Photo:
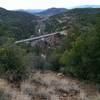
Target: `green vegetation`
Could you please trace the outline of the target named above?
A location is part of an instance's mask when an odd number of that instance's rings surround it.
[[[13,11],[9,11],[2,8],[0,8],[0,23],[4,25],[9,29],[11,36],[12,36],[17,39],[21,39],[30,37],[30,35],[36,34],[36,30],[37,20],[40,19],[36,16],[23,12]]]
[[[60,71],[68,75],[70,74],[71,75],[81,79],[89,80],[99,82],[100,78],[100,60],[99,62],[100,56],[100,17],[100,9],[74,9],[70,10],[65,13],[60,14],[53,16],[50,17],[46,22],[46,27],[45,31],[50,32],[54,32],[58,30],[67,30],[67,36],[63,38],[60,44],[60,45],[57,46],[53,48],[47,58],[48,63],[50,63],[53,67],[54,65],[53,70]],[[51,69],[53,68],[51,67],[50,67]]]
[[[76,76],[80,78],[92,80],[96,80],[99,81],[100,75],[100,60],[99,62],[100,56],[100,36],[99,38],[98,34],[94,33],[96,34],[90,35],[92,34],[87,34],[86,36],[82,36],[78,37],[76,41],[75,42],[72,46],[73,46],[70,50],[66,50],[63,55],[61,59],[61,61],[65,66],[65,71],[73,75],[74,76]]]
[[[99,68],[100,64],[100,27],[99,29],[100,23],[100,18],[99,20],[100,15],[98,14],[96,14],[95,17],[95,24],[93,25],[88,25],[88,30],[86,29],[85,31],[81,31],[77,26],[74,26],[72,31],[73,33],[68,34],[66,38],[62,43],[66,43],[66,46],[62,47],[64,46],[62,45],[59,50],[61,51],[59,52],[58,53],[58,54],[62,52],[62,55],[60,59],[61,66],[63,66],[64,67],[63,72],[63,73],[72,75],[73,76],[77,77],[81,79],[89,80],[93,81],[100,82],[99,80],[100,78],[100,66]],[[80,22],[81,24],[81,21]]]
[[[26,68],[24,64],[24,58],[25,50],[22,49],[18,46],[14,45],[13,40],[14,42],[14,38],[11,37],[10,35],[11,35],[7,28],[3,25],[0,25],[0,77],[8,79],[8,80],[13,82],[16,81],[14,82],[18,81],[17,82],[21,80],[23,80],[21,79],[25,76],[26,72]]]
[[[94,25],[96,21],[95,16],[96,18],[96,14],[100,14],[100,8],[93,8],[95,9],[89,8],[84,8],[82,9],[75,9],[69,10],[66,12],[52,16],[47,20],[45,21],[46,25],[45,31],[49,33],[49,32],[53,32],[57,31],[66,30],[72,32],[74,26],[76,26],[80,28],[81,32],[86,31],[84,30],[88,29],[89,25]]]
[[[5,10],[0,8],[1,13],[0,20],[1,24],[0,25],[0,75],[1,77],[5,77],[10,80],[14,81],[18,81],[23,79],[23,77],[27,74],[28,70],[31,74],[32,69],[37,68],[35,69],[50,70],[59,71],[67,75],[71,75],[78,78],[88,80],[99,82],[100,78],[100,26],[100,9],[73,9],[63,13],[52,16],[49,18],[44,22],[46,26],[45,28],[45,32],[48,33],[57,31],[66,30],[67,32],[67,36],[63,37],[60,41],[60,43],[54,46],[51,46],[47,43],[37,42],[37,44],[33,46],[35,47],[30,46],[30,42],[29,44],[20,44],[19,46],[15,46],[13,42],[14,40],[29,37],[34,33],[36,36],[35,31],[36,27],[38,18],[32,15],[23,12],[19,12],[13,11],[13,12]]]
[[[3,77],[7,78],[8,80],[13,82],[16,81],[21,81],[24,76],[26,73],[26,68],[24,64],[24,58],[23,53],[24,51],[20,48],[16,46],[9,46],[5,45],[7,46],[0,47],[0,76]]]

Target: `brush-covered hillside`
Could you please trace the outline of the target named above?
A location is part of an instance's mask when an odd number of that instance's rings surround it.
[[[50,17],[39,16],[39,17],[24,12],[14,11],[10,11],[0,8],[0,100],[100,100],[100,43],[100,9],[93,8],[79,9],[72,9],[62,13],[54,15]],[[15,44],[15,40],[31,37],[35,35],[40,35],[54,32],[58,32],[63,31],[65,35],[59,35],[58,39],[54,36],[50,38],[44,39],[44,38],[36,41],[18,44]],[[48,40],[52,43],[57,42],[57,44],[51,45]]]
[[[38,17],[25,12],[17,11],[9,11],[3,8],[0,8],[0,24],[8,28],[8,30],[13,34],[11,34],[14,38],[18,39],[27,38],[31,35],[36,34],[36,30],[37,20],[40,18]]]
[[[54,15],[55,16],[51,16],[47,21],[46,19],[46,26],[45,31],[50,32],[65,30],[72,30],[74,26],[76,26],[80,28],[80,30],[84,31],[85,29],[92,25],[95,25],[96,21],[96,16],[100,14],[100,8],[76,8],[78,9],[67,10],[66,12]]]

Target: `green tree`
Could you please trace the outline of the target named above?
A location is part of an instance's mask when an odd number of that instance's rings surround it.
[[[12,81],[20,81],[25,74],[26,70],[26,68],[24,64],[24,57],[23,53],[25,51],[20,48],[16,46],[8,46],[10,47],[6,46],[7,47],[4,46],[2,47],[0,47],[0,72],[1,76],[3,76]]]
[[[77,39],[73,45],[72,49],[68,50],[66,50],[61,59],[61,63],[65,65],[66,74],[67,73],[69,73],[75,76],[80,78],[92,80],[99,81],[100,77],[100,37],[97,35],[100,34],[95,32],[95,35],[94,33],[92,34],[87,34],[86,36],[82,35],[79,37]]]

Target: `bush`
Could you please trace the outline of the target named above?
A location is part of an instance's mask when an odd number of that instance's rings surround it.
[[[9,94],[1,90],[0,91],[0,100],[11,100],[12,98],[13,97]]]
[[[74,44],[73,42],[73,46],[70,50],[66,50],[61,59],[61,63],[65,65],[65,72],[68,73],[69,73],[74,76],[78,77],[82,79],[86,79],[90,80],[99,81],[100,77],[100,38],[99,33],[96,33],[96,32],[92,34],[88,34],[85,36],[81,35],[81,36],[77,38],[77,40],[75,42]]]
[[[5,47],[6,46],[0,48],[0,72],[1,76],[2,76],[8,79],[8,80],[15,81],[20,81],[25,74],[26,69],[24,65],[24,58],[23,53],[24,51],[20,48],[16,46],[12,46],[8,47],[9,46]]]

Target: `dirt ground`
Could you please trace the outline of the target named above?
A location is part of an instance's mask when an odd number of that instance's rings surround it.
[[[57,73],[49,71],[43,71],[45,72],[38,71],[34,70],[36,71],[33,71],[29,78],[21,83],[21,88],[19,89],[15,88],[12,84],[10,84],[6,81],[2,79],[0,79],[0,91],[4,91],[4,93],[8,94],[12,97],[9,100],[100,100],[100,92],[97,88],[96,85],[85,84],[85,83],[79,81],[79,80],[71,78],[72,77],[67,77],[60,73]],[[3,100],[7,100],[9,99],[1,99]]]

